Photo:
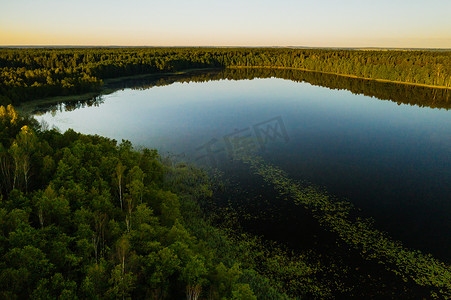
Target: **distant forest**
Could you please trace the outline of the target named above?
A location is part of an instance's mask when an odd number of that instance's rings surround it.
[[[66,49],[60,48],[38,49],[0,49],[0,104],[18,104],[25,101],[54,96],[78,94],[101,91],[105,79],[152,73],[166,73],[199,68],[254,67],[293,68],[351,76],[451,88],[451,51],[410,51],[388,50],[356,50],[249,48],[88,48]]]

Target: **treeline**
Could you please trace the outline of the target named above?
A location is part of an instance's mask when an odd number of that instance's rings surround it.
[[[451,51],[398,51],[394,50],[382,51],[312,49],[238,48],[97,48],[65,49],[53,48],[51,49],[0,49],[0,104],[16,103],[51,96],[97,92],[106,79],[140,74],[170,72],[196,68],[250,67],[295,68],[369,78],[437,86],[451,87]]]
[[[216,62],[204,51],[197,51],[170,49],[19,49],[1,49],[0,54],[0,104],[19,103],[24,99],[29,100],[52,96],[75,94],[100,91],[104,79],[148,73],[169,72],[192,68],[212,67]]]

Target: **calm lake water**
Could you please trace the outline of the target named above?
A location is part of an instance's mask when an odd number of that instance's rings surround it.
[[[98,100],[45,107],[36,107],[36,118],[64,131],[70,128],[86,134],[98,134],[119,140],[128,139],[136,145],[158,149],[162,153],[170,153],[176,157],[203,165],[224,168],[224,162],[230,150],[235,150],[239,147],[253,147],[261,151],[266,159],[286,171],[290,177],[309,182],[325,188],[332,194],[350,200],[366,216],[374,217],[377,226],[408,246],[430,253],[443,260],[450,261],[451,237],[451,115],[448,99],[448,92],[319,75],[315,73],[272,73],[243,71],[221,71],[163,78],[144,78],[139,81],[125,81],[114,87],[121,89]]]

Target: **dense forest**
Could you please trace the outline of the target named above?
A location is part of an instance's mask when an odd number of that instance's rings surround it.
[[[195,68],[253,67],[294,68],[352,76],[417,84],[445,87],[451,87],[451,51],[398,51],[354,50],[251,48],[81,48],[69,49],[51,48],[49,49],[0,49],[0,104],[7,105],[44,97],[92,92],[99,92],[106,79],[140,74],[172,72]]]
[[[334,234],[329,246],[318,249],[307,247],[307,251],[291,252],[280,245],[263,240],[241,230],[236,218],[241,212],[230,207],[217,207],[211,196],[223,190],[221,178],[184,163],[176,163],[150,149],[134,150],[130,142],[80,134],[70,130],[63,134],[54,129],[47,130],[33,120],[20,115],[10,106],[0,106],[0,169],[1,173],[0,220],[0,296],[4,299],[57,299],[105,299],[127,298],[146,299],[286,299],[313,298],[318,299],[375,296],[387,298],[412,297],[448,297],[451,291],[449,267],[429,256],[403,248],[401,244],[376,231],[364,220],[353,223],[346,219],[352,209],[343,202],[331,202],[328,195],[310,188],[306,190],[289,180],[282,171],[268,165],[257,157],[240,158],[281,192],[292,197],[295,204],[313,207],[320,222]]]
[[[216,205],[214,196],[226,192],[220,174],[210,174],[185,163],[177,163],[151,149],[135,150],[129,141],[118,142],[104,137],[80,134],[71,130],[61,133],[17,112],[12,105],[46,97],[82,94],[98,95],[107,88],[145,88],[178,82],[278,77],[357,93],[406,104],[450,109],[449,96],[451,84],[451,51],[375,51],[353,50],[209,48],[97,48],[53,49],[0,49],[0,298],[5,299],[115,299],[119,298],[154,299],[317,299],[377,297],[382,298],[451,298],[451,272],[449,266],[429,255],[409,249],[373,227],[371,221],[356,217],[351,205],[311,186],[303,186],[289,178],[284,172],[256,156],[237,157],[237,163],[244,164],[279,196],[287,198],[286,205],[302,206],[329,240],[327,245],[308,245],[296,252],[240,229],[243,212],[236,207]],[[98,98],[66,105],[66,109],[80,105],[95,105],[103,100]],[[409,83],[397,84],[340,76],[336,74]],[[143,77],[138,82],[121,77],[158,73],[153,78]],[[192,69],[218,69],[214,71],[179,74],[173,73]],[[413,84],[447,87],[438,89]]]
[[[0,298],[5,299],[51,299],[55,298],[74,299],[114,299],[118,298],[159,299],[178,298],[197,299],[200,294],[211,299],[255,299],[267,294],[274,299],[287,299],[281,289],[275,290],[281,278],[270,280],[255,271],[256,261],[262,259],[256,251],[254,255],[251,249],[261,247],[257,240],[243,237],[232,239],[223,231],[212,226],[202,217],[199,204],[211,195],[214,184],[204,172],[186,165],[173,165],[163,160],[155,150],[144,149],[136,152],[127,140],[118,145],[116,141],[97,136],[88,136],[69,131],[62,134],[54,130],[42,131],[35,121],[21,117],[11,106],[0,106],[0,168],[1,172],[0,221]],[[279,253],[271,257],[274,264],[285,257]],[[305,294],[315,292],[306,285]],[[293,266],[309,268],[294,261]]]
[[[22,117],[11,107],[0,106],[0,169],[1,173],[0,220],[0,298],[5,299],[79,299],[115,299],[119,298],[152,299],[197,298],[208,299],[289,299],[301,297],[332,298],[337,295],[357,296],[369,291],[361,288],[361,284],[374,287],[372,293],[378,294],[381,278],[376,276],[368,283],[367,274],[353,274],[348,266],[339,260],[330,260],[312,252],[294,254],[275,244],[270,244],[254,236],[233,229],[238,227],[227,213],[219,212],[222,226],[212,220],[219,217],[202,209],[210,201],[213,191],[221,189],[221,181],[190,165],[178,164],[161,157],[156,150],[144,149],[137,152],[127,140],[120,143],[103,137],[83,135],[70,130],[62,134],[55,130],[44,130],[32,119]],[[384,295],[428,295],[432,292],[411,282],[405,283],[394,275],[387,274],[394,286],[382,290]]]

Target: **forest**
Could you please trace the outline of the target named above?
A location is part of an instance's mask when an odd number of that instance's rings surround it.
[[[48,128],[16,110],[13,105],[47,97],[92,93],[97,96],[106,88],[145,88],[186,81],[231,80],[276,77],[349,91],[405,104],[448,109],[451,84],[451,51],[401,51],[251,48],[50,48],[46,49],[0,49],[0,298],[5,299],[276,299],[392,298],[451,298],[451,274],[449,266],[427,254],[407,248],[373,227],[371,220],[355,217],[353,207],[347,202],[337,201],[325,192],[293,181],[281,170],[256,156],[236,157],[237,161],[244,164],[277,194],[287,198],[286,204],[304,207],[329,239],[329,245],[305,245],[306,249],[296,251],[248,232],[241,227],[239,208],[231,206],[220,207],[215,204],[215,195],[227,192],[220,174],[208,172],[185,163],[178,163],[154,149],[135,149],[129,141],[118,141],[95,135],[85,135],[69,130],[64,133]],[[139,84],[124,77],[140,75],[159,74],[151,79],[143,77]],[[210,72],[175,74],[180,71],[200,69],[217,70]],[[404,82],[409,84],[396,84],[339,75]],[[95,105],[102,97],[71,105]]]
[[[409,280],[405,281],[380,268],[369,282],[366,273],[351,272],[351,267],[332,253],[329,258],[314,252],[294,253],[277,244],[268,242],[241,230],[234,218],[236,211],[215,211],[212,198],[213,193],[220,192],[222,184],[219,178],[187,164],[174,162],[150,149],[135,150],[129,141],[120,142],[99,136],[88,136],[69,130],[64,133],[44,128],[34,120],[21,115],[11,105],[0,107],[0,190],[0,298],[5,299],[131,299],[270,299],[297,299],[301,297],[331,299],[339,295],[347,296],[376,295],[435,295],[441,290],[425,288]],[[381,283],[388,277],[393,286],[380,290]]]
[[[315,207],[319,220],[353,247],[348,247],[335,237],[325,253],[313,248],[298,252],[290,251],[283,246],[242,231],[236,218],[241,212],[231,207],[217,208],[213,195],[224,191],[221,177],[183,163],[177,163],[151,149],[135,150],[130,142],[80,134],[70,130],[63,133],[43,127],[34,120],[20,114],[10,105],[0,107],[0,231],[0,298],[5,299],[119,299],[262,299],[325,299],[372,296],[395,298],[402,296],[443,298],[451,295],[449,268],[432,257],[408,250],[376,231],[364,219],[353,224],[346,217],[352,209],[345,203],[331,203],[326,194],[313,190],[302,190],[279,170],[267,165],[257,157],[241,158],[284,194],[292,194],[295,203]]]
[[[2,48],[0,52],[0,105],[17,104],[25,101],[54,96],[99,92],[107,79],[153,73],[167,73],[190,69],[208,68],[255,67],[284,68],[299,69],[358,77],[450,88],[451,84],[451,51],[361,50],[303,49],[273,48],[81,48],[16,49]]]
[[[201,293],[213,299],[257,299],[256,296],[269,295],[275,299],[288,299],[284,293],[273,288],[276,284],[254,270],[256,260],[249,245],[260,247],[257,241],[249,239],[232,240],[225,231],[212,226],[201,214],[199,203],[212,195],[214,184],[203,171],[186,165],[173,165],[160,157],[156,150],[144,149],[136,152],[127,140],[121,143],[98,136],[86,136],[70,130],[62,134],[54,130],[43,131],[35,121],[21,116],[11,107],[0,106],[0,168],[1,172],[0,221],[0,298],[5,299],[79,299],[110,299],[125,298],[148,299],[198,298]],[[274,261],[280,260],[281,256],[274,255]]]
[[[241,230],[237,216],[243,216],[238,207],[217,207],[213,196],[224,191],[221,177],[182,163],[177,163],[151,149],[135,150],[130,142],[80,134],[71,130],[61,133],[55,129],[49,130],[10,106],[0,106],[0,231],[0,298],[5,299],[87,299],[175,299],[300,299],[304,298],[325,299],[372,296],[388,298],[411,297],[438,298],[449,297],[451,292],[449,267],[427,255],[407,249],[373,228],[367,220],[349,219],[353,209],[345,202],[332,202],[329,195],[310,187],[304,188],[287,178],[283,171],[268,165],[258,157],[239,158],[283,194],[289,195],[295,204],[312,209],[321,225],[337,234],[326,248],[307,247],[305,251],[294,251]]]

